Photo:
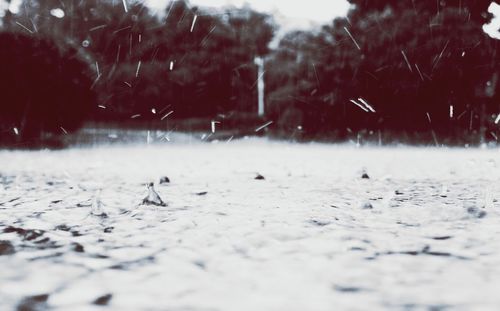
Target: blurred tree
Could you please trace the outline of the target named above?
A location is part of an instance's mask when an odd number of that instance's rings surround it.
[[[296,124],[290,128],[301,127],[306,135],[315,135],[319,133],[328,133],[338,138],[345,138],[348,127],[353,125],[356,116],[360,115],[358,108],[354,109],[348,101],[356,90],[353,80],[361,61],[361,53],[353,44],[343,28],[349,25],[346,19],[337,19],[332,26],[324,26],[320,32],[316,34],[305,32],[293,32],[285,36],[281,42],[269,65],[268,82],[268,101],[274,118],[281,118],[289,114],[284,113],[289,109],[299,109],[303,112],[302,124]]]
[[[28,144],[33,143],[38,143],[44,133],[63,134],[74,130],[78,128],[91,108],[95,103],[95,95],[90,89],[92,82],[87,75],[88,69],[88,64],[82,60],[77,50],[68,46],[58,46],[54,41],[36,36],[30,36],[18,33],[8,32],[0,32],[0,65],[2,72],[0,83],[2,90],[2,103],[0,107],[0,121],[3,141],[21,141]]]
[[[391,0],[348,0],[351,4],[355,5],[355,9],[350,11],[350,17],[355,18],[357,17],[362,18],[366,12],[383,11],[389,8],[394,11],[399,11],[412,10],[417,15],[423,13],[433,15],[438,15],[445,10],[452,8],[458,9],[459,13],[467,15],[470,18],[478,22],[485,22],[491,17],[487,10],[492,1],[490,0],[441,0],[429,1],[409,0],[405,1]]]
[[[102,0],[81,1],[77,0],[24,0],[20,11],[11,23],[18,30],[47,34],[61,42],[68,41],[81,47],[91,55],[95,70],[95,83],[93,87],[99,94],[100,105],[107,109],[94,109],[94,118],[129,118],[133,115],[140,115],[139,119],[156,119],[164,116],[154,113],[166,107],[175,111],[175,117],[206,117],[234,110],[247,111],[254,109],[256,71],[253,63],[254,57],[269,53],[268,46],[274,34],[275,25],[270,16],[256,12],[247,7],[240,9],[231,8],[211,14],[196,7],[191,7],[187,1],[171,1],[167,6],[163,20],[159,20],[139,1],[126,1],[126,10],[122,1]]]
[[[11,0],[6,0],[4,1],[5,5],[5,10],[4,12],[0,12],[0,17],[2,17],[0,24],[3,29],[8,29],[8,28],[12,23],[11,18],[12,20],[12,13],[10,10]]]
[[[246,6],[241,9],[227,11],[228,21],[227,21],[233,32],[233,35],[242,48],[241,53],[243,60],[247,60],[249,57],[253,60],[254,56],[264,56],[270,52],[269,48],[269,44],[273,38],[277,27],[271,15],[254,11],[248,6]]]
[[[480,123],[485,124],[483,110],[481,97],[492,80],[497,69],[496,41],[489,38],[482,30],[483,17],[479,17],[489,4],[484,1],[438,1],[439,11],[428,2],[416,1],[353,1],[354,8],[349,15],[349,19],[335,19],[331,25],[324,26],[317,34],[296,32],[285,36],[274,55],[268,76],[269,82],[268,102],[273,106],[275,117],[284,116],[287,109],[302,110],[305,134],[328,134],[338,138],[355,137],[361,133],[395,132],[414,139],[459,141],[464,135],[480,133]]]
[[[482,22],[471,18],[470,11],[467,6],[443,6],[438,14],[431,10],[421,10],[417,15],[411,5],[401,6],[398,12],[386,7],[385,11],[366,12],[364,19],[352,26],[364,56],[359,72],[358,79],[359,95],[378,105],[384,128],[413,133],[431,132],[446,139],[460,139],[458,133],[478,131],[480,124],[475,119],[480,113],[481,100],[477,98],[477,89],[482,88],[496,70],[496,42],[490,39],[482,30]]]
[[[184,1],[172,1],[167,7],[163,24],[150,31],[148,44],[135,55],[144,63],[156,63],[158,70],[163,72],[162,76],[170,90],[159,95],[156,105],[170,106],[177,117],[189,117],[210,116],[235,110],[248,111],[255,108],[249,105],[255,97],[255,85],[256,76],[253,60],[256,55],[263,55],[268,52],[267,47],[272,38],[274,24],[269,16],[255,12],[247,8],[241,9],[230,9],[214,14],[209,14],[202,9],[191,7]],[[138,106],[151,105],[151,102],[142,101]],[[250,24],[258,31],[250,30]]]
[[[227,17],[227,22],[232,30],[232,35],[238,46],[233,53],[235,57],[237,67],[234,69],[233,84],[233,91],[238,105],[236,108],[241,111],[252,112],[257,110],[257,92],[263,92],[263,90],[258,90],[259,86],[259,80],[264,79],[265,73],[265,56],[270,53],[269,45],[272,40],[277,29],[277,25],[271,15],[253,11],[250,7],[246,6],[239,10],[229,9],[226,11]],[[259,73],[257,66],[262,66]]]
[[[89,0],[85,1],[73,0],[23,0],[20,11],[16,16],[16,20],[28,28],[32,27],[34,32],[50,36],[60,41],[68,41],[73,44],[80,45],[91,53],[97,61],[111,64],[118,61],[134,59],[134,55],[142,48],[143,43],[147,42],[147,29],[158,27],[159,22],[140,1],[126,1],[126,11],[122,1],[98,0]]]

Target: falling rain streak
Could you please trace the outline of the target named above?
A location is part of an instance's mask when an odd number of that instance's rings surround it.
[[[99,65],[97,61],[95,62],[96,72],[98,77],[101,76],[99,68]]]
[[[108,26],[105,24],[97,26],[96,26],[92,28],[89,29],[89,32],[93,32],[98,30],[106,28]]]
[[[440,53],[432,68],[432,71],[434,71],[434,70],[442,58],[444,53],[448,46],[449,42],[449,40],[448,40]]]
[[[31,34],[33,34],[33,31],[28,28],[22,24],[16,21],[16,24],[23,28],[23,29],[27,31]]]
[[[258,132],[268,127],[272,124],[273,124],[273,121],[270,121],[261,126],[256,129],[255,128],[255,132]]]
[[[215,133],[216,129],[216,125],[221,123],[218,121],[211,121],[211,132],[214,133]]]
[[[358,49],[359,50],[361,50],[361,47],[360,46],[353,36],[347,28],[348,27],[344,27],[345,32],[346,31],[348,35],[351,39],[355,45]]]
[[[356,101],[351,99],[350,102],[362,109],[363,111],[368,112],[369,112],[368,108],[367,108],[361,104]]]
[[[125,13],[128,13],[128,8],[126,0],[122,0],[123,5]]]
[[[137,65],[136,74],[135,76],[137,77],[135,78],[139,77],[139,73],[141,66],[141,61],[139,61]]]
[[[162,121],[169,117],[170,115],[174,113],[174,111],[171,111],[169,112],[162,117],[161,120]]]
[[[349,101],[360,108],[361,109],[366,112],[370,112],[374,113],[376,112],[374,108],[365,100],[361,98],[358,98],[358,101],[352,99],[350,100]]]
[[[500,113],[499,113],[496,118],[495,120],[495,124],[499,124],[500,120]]]
[[[401,50],[401,52],[406,63],[410,72],[413,72],[412,68],[407,56],[403,50]]]
[[[361,98],[358,98],[359,101],[364,104],[367,109],[371,112],[374,113],[376,112],[374,108],[369,104],[368,103],[367,101]]]
[[[424,81],[424,78],[420,69],[418,65],[419,64],[415,64],[415,68],[416,68],[418,73],[421,80],[422,81]]]
[[[208,40],[211,34],[215,31],[216,27],[217,26],[213,26],[211,30],[209,32],[202,40],[200,43],[200,46],[204,46]]]
[[[190,32],[192,33],[194,29],[198,16],[196,15],[194,15],[194,16],[191,27]]]

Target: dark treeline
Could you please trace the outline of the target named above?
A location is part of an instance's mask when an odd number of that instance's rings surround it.
[[[29,130],[23,124],[37,114],[21,109],[1,109],[2,132],[15,127],[18,135],[32,137],[35,130],[55,132],[73,130],[84,117],[98,122],[159,121],[166,118],[205,118],[231,122],[223,116],[239,115],[239,120],[256,119],[258,74],[255,60],[259,57],[265,58],[266,118],[274,122],[273,127],[286,136],[299,133],[303,137],[324,137],[340,140],[352,139],[421,141],[440,143],[454,143],[495,141],[498,135],[495,122],[499,111],[497,85],[497,42],[482,31],[482,27],[490,18],[487,9],[491,1],[468,0],[416,1],[351,0],[353,7],[347,17],[336,19],[315,32],[297,31],[286,34],[274,50],[268,49],[277,28],[272,16],[254,11],[250,7],[213,10],[195,7],[184,1],[171,1],[162,15],[156,15],[140,2],[103,0],[24,0],[17,14],[5,11],[2,28],[9,33],[14,33],[20,46],[29,47],[21,38],[33,38],[34,42],[54,42],[47,55],[57,50],[63,66],[70,63],[69,70],[56,78],[65,81],[66,85],[56,85],[63,93],[52,92],[54,98],[77,98],[45,111],[45,119]],[[19,64],[29,58],[30,48],[17,55],[11,50],[1,63]],[[8,85],[9,75],[3,74],[2,84]],[[12,92],[23,93],[20,88],[9,87]],[[41,77],[40,88],[48,80]],[[30,89],[36,82],[23,84]],[[3,99],[2,108],[10,105]],[[83,87],[90,92],[79,92]],[[18,111],[14,117],[10,110]],[[0,50],[9,50],[2,45]]]
[[[335,19],[331,25],[325,25],[319,33],[298,32],[289,34],[283,39],[269,62],[270,70],[266,78],[268,82],[268,102],[275,117],[303,118],[305,129],[325,133],[330,133],[336,138],[342,139],[372,136],[376,141],[380,132],[409,141],[420,141],[456,143],[467,141],[495,140],[497,135],[494,121],[498,112],[497,73],[498,63],[497,42],[482,31],[482,26],[490,17],[486,12],[491,1],[375,1],[351,0],[355,7],[346,18]],[[372,112],[366,103],[377,112]]]
[[[154,14],[139,1],[86,0],[24,0],[17,15],[7,11],[3,19],[3,28],[9,33],[15,33],[16,38],[32,37],[34,41],[41,40],[51,41],[54,46],[69,47],[79,50],[79,58],[88,63],[92,82],[88,89],[97,94],[97,102],[93,103],[89,113],[79,115],[87,120],[110,122],[161,120],[165,118],[214,118],[239,112],[239,120],[245,120],[241,115],[253,117],[257,110],[257,68],[254,62],[256,58],[269,54],[269,43],[273,38],[276,26],[271,16],[254,11],[248,7],[212,12],[191,6],[186,1],[171,1],[161,17]],[[4,122],[4,131],[29,139],[33,137],[32,131],[24,131],[23,116],[16,116],[13,122]],[[20,63],[28,60],[30,55],[16,55],[12,53],[0,61],[7,64],[15,58]],[[43,95],[35,105],[41,107],[61,94],[54,93]],[[48,113],[61,116],[74,117],[74,113],[48,109]],[[22,40],[17,40],[17,46],[13,45],[10,50],[29,50]],[[79,101],[73,101],[66,97],[68,108],[83,104]],[[37,52],[51,57],[57,47],[51,51],[42,49]],[[4,98],[1,106],[9,106],[14,98]],[[53,123],[57,128],[72,129],[59,124],[58,118],[54,118]],[[21,83],[27,92],[35,83]],[[38,84],[41,88],[47,80],[42,78]],[[72,81],[72,75],[61,78]],[[2,79],[10,79],[8,73]],[[16,134],[8,129],[16,128]]]

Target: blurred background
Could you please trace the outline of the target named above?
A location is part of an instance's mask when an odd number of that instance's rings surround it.
[[[421,1],[413,0],[285,1],[221,1],[47,0],[4,0],[0,5],[1,30],[0,35],[0,90],[0,138],[3,146],[25,147],[73,142],[110,142],[147,136],[147,141],[168,142],[172,133],[194,133],[204,140],[227,140],[252,135],[265,135],[295,141],[352,142],[358,144],[383,144],[402,143],[436,145],[497,145],[500,116],[498,73],[499,60],[496,19],[493,14],[498,6],[491,1],[471,0],[449,0]]]

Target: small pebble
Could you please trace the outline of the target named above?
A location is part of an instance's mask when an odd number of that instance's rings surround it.
[[[265,177],[260,174],[257,174],[256,178],[255,176],[255,180],[265,180]]]
[[[108,305],[111,300],[113,296],[112,294],[107,294],[100,297],[95,300],[94,300],[93,304],[95,305],[104,306]]]
[[[15,248],[10,241],[0,241],[0,256],[5,255],[10,255],[15,253]]]
[[[331,224],[331,222],[322,220],[318,220],[314,219],[309,221],[307,221],[311,224],[316,226],[321,227],[327,226]]]
[[[46,303],[50,295],[46,294],[42,294],[44,295],[29,296],[22,299],[20,303],[18,304],[17,309],[19,311],[32,311],[43,310],[47,310],[47,305]]]
[[[334,286],[334,289],[339,292],[346,293],[357,293],[361,291],[362,291],[362,289],[358,287],[344,286]]]
[[[80,244],[75,242],[75,243],[72,244],[72,247],[73,251],[77,252],[78,253],[83,253],[85,252],[84,247]]]
[[[197,260],[193,262],[193,264],[203,270],[206,270],[206,263],[200,260]]]
[[[56,226],[54,229],[56,230],[69,232],[71,229],[68,225],[64,224],[63,224]]]

